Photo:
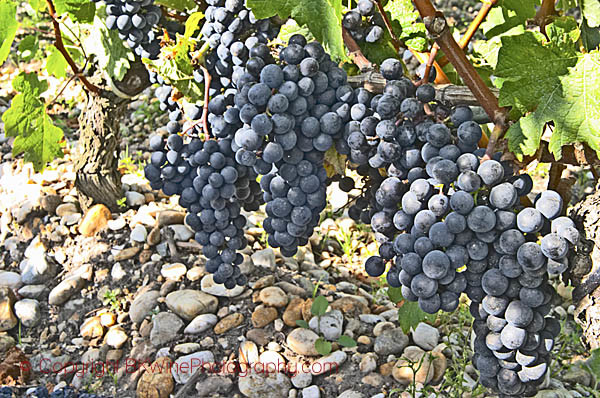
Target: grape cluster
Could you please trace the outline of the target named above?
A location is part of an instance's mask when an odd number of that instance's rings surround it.
[[[154,0],[94,0],[95,2],[104,1],[106,4],[106,24],[109,29],[117,29],[119,34],[120,39],[125,41],[130,48],[134,50],[135,54],[143,58],[155,59],[158,55],[160,51],[160,32],[153,29],[158,23],[162,15],[161,8],[154,4]]]
[[[377,7],[372,0],[358,0],[357,7],[349,11],[343,16],[342,25],[357,42],[362,42],[373,43],[377,42],[383,37],[385,24],[383,18],[377,9]]]
[[[372,216],[381,208],[377,202],[374,194],[378,189],[384,179],[381,175],[378,169],[371,168],[367,165],[360,165],[355,169],[363,181],[363,185],[361,195],[355,198],[350,202],[352,203],[348,208],[348,216],[355,221],[370,225]],[[354,179],[345,177],[340,180],[339,185],[340,189],[345,192],[350,192],[354,187]]]
[[[4,387],[0,387],[0,398],[13,398],[13,391],[11,387],[7,386],[2,386]]]
[[[33,398],[110,398],[105,395],[99,395],[94,393],[82,392],[77,392],[74,388],[70,386],[66,386],[54,391],[50,393],[45,386],[37,386],[34,391],[27,395],[28,397]],[[12,398],[12,392],[10,387],[2,387],[0,390],[0,398]],[[5,390],[8,391],[7,395],[2,395]]]

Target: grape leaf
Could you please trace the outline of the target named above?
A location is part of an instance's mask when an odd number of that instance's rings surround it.
[[[155,3],[159,5],[163,5],[169,8],[171,8],[180,11],[186,11],[194,9],[196,5],[194,1],[192,0],[157,0]]]
[[[585,18],[583,18],[581,29],[581,36],[583,44],[587,51],[592,51],[600,46],[600,29],[590,27]]]
[[[11,106],[2,116],[7,136],[16,137],[13,144],[13,154],[25,153],[25,161],[33,163],[35,170],[41,170],[46,163],[63,156],[61,143],[63,136],[62,130],[54,124],[46,112],[45,105],[39,97],[48,87],[47,82],[39,80],[35,73],[20,73],[13,82],[13,88],[20,93],[13,98]]]
[[[299,25],[306,25],[317,40],[321,42],[326,50],[333,58],[345,60],[346,56],[342,39],[341,27],[342,9],[342,0],[305,0],[301,1],[291,0],[247,0],[247,5],[253,12],[257,18],[268,18],[277,15],[282,18],[292,17]]]
[[[83,46],[89,54],[93,54],[96,56],[100,69],[104,70],[113,80],[119,81],[123,78],[130,66],[130,62],[134,61],[134,54],[124,43],[119,37],[117,30],[109,30],[106,26],[103,18],[96,16],[93,24],[85,26],[89,29],[89,33],[83,41]]]
[[[581,6],[583,15],[587,21],[589,26],[593,28],[600,26],[600,2],[597,0],[582,0]]]
[[[16,3],[9,0],[0,0],[0,65],[5,61],[9,54],[13,40],[14,40],[18,25],[16,17]]]
[[[376,64],[381,64],[385,59],[390,58],[398,58],[398,55],[394,47],[390,36],[388,31],[384,30],[383,36],[377,42],[373,43],[364,42],[360,44],[361,49],[366,58],[372,62]]]
[[[398,322],[404,333],[408,333],[412,327],[413,331],[418,324],[424,321],[428,321],[432,322],[436,319],[436,315],[426,313],[420,309],[417,302],[404,301],[403,305],[398,309]]]
[[[18,49],[19,55],[23,61],[28,61],[32,59],[36,54],[39,48],[39,44],[38,39],[36,35],[29,35],[19,42]]]
[[[332,344],[329,342],[320,337],[315,342],[315,348],[318,353],[324,356],[329,354],[331,352],[332,348]]]
[[[556,159],[560,159],[562,146],[578,142],[585,142],[600,155],[600,98],[598,94],[600,90],[600,52],[595,52],[580,55],[575,66],[569,67],[567,73],[556,78],[556,84],[545,93],[539,100],[539,104],[535,112],[521,119],[510,127],[506,134],[510,150],[520,158],[524,155],[531,155],[535,153],[539,145],[544,128],[547,122],[554,122],[554,128],[549,144],[549,149]]]
[[[76,21],[82,23],[89,23],[93,22],[96,9],[96,6],[94,2],[89,0],[54,0],[54,3],[56,10],[57,15],[61,15],[65,13],[69,13],[67,14]]]
[[[524,32],[525,28],[522,20],[518,17],[514,11],[499,7],[493,7],[490,11],[487,17],[481,25],[482,30],[487,38],[491,39],[501,35],[520,33]]]
[[[502,38],[502,47],[498,54],[498,61],[495,72],[496,76],[505,80],[500,89],[499,102],[500,106],[514,106],[522,112],[533,111],[540,102],[541,98],[556,87],[558,83],[558,77],[567,73],[567,69],[575,64],[577,57],[567,57],[555,47],[543,44],[544,38],[540,33],[526,32],[524,34],[515,36],[506,36]]]
[[[426,29],[423,23],[419,21],[419,13],[415,9],[411,0],[393,0],[395,1],[390,1],[384,6],[384,10],[390,14],[391,22],[395,22],[399,24],[401,32],[397,37],[409,47],[420,52],[426,51],[428,42],[427,38]]]
[[[344,175],[346,162],[346,155],[340,155],[337,151],[334,145],[330,149],[325,152],[324,159],[324,167],[329,178],[336,174]]]
[[[184,37],[187,38],[191,38],[194,33],[197,29],[199,25],[199,22],[204,18],[204,14],[201,12],[194,12],[194,13],[190,15],[187,19],[185,23],[185,30]]]
[[[389,287],[387,290],[387,294],[390,299],[393,303],[397,303],[404,299],[401,292],[401,288],[399,288]]]
[[[278,39],[284,43],[288,43],[290,37],[295,34],[299,34],[304,35],[307,41],[311,41],[315,40],[310,31],[305,25],[301,26],[296,23],[293,19],[289,19],[285,24],[281,26],[278,36]]]
[[[142,59],[143,62],[149,65],[161,75],[169,84],[173,86],[186,97],[189,101],[194,102],[201,101],[204,96],[203,84],[197,83],[193,78],[193,68],[189,52],[190,45],[189,40],[182,36],[178,36],[176,44],[163,47],[161,50],[162,54],[157,60]]]
[[[67,61],[57,48],[53,46],[54,47],[50,47],[50,54],[47,59],[46,64],[46,69],[49,74],[53,75],[58,78],[62,78],[66,77],[66,72],[68,65]]]
[[[500,2],[500,6],[505,9],[514,11],[516,16],[521,22],[525,22],[526,20],[535,16],[536,12],[535,6],[541,4],[540,0],[503,0]]]

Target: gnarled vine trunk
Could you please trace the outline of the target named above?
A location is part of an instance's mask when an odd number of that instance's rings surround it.
[[[85,210],[95,203],[102,203],[114,211],[118,210],[117,202],[123,195],[121,187],[121,176],[118,170],[118,165],[120,150],[120,139],[119,128],[127,105],[132,97],[138,94],[149,86],[148,74],[143,64],[139,61],[132,64],[122,81],[112,83],[112,91],[102,90],[100,95],[89,94],[86,105],[79,118],[80,134],[80,154],[75,163],[76,178],[75,185],[77,189],[81,207]]]
[[[596,191],[585,199],[577,204],[569,215],[575,222],[577,227],[581,234],[581,243],[570,257],[570,265],[568,277],[574,287],[573,294],[573,300],[576,307],[575,312],[575,319],[582,328],[585,344],[591,349],[600,348],[600,189],[600,184]]]

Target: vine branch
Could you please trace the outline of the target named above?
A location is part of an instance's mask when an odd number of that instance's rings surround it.
[[[48,7],[49,13],[52,20],[55,36],[55,46],[63,56],[69,65],[73,72],[87,89],[94,94],[98,94],[101,91],[98,87],[89,82],[85,76],[83,76],[81,70],[77,66],[75,62],[64,46],[64,43],[62,39],[62,35],[59,24],[56,18],[56,12],[55,7],[52,0],[46,0]]]
[[[401,46],[402,48],[403,44],[399,39],[398,39],[393,31],[390,20],[389,19],[386,13],[380,0],[375,0],[375,3],[384,21],[384,23],[392,39],[392,42],[397,53],[399,50]]]
[[[362,71],[373,69],[373,64],[365,57],[360,48],[356,42],[349,33],[346,28],[342,27],[342,36],[344,43],[348,49],[350,57],[353,61],[359,68]]]

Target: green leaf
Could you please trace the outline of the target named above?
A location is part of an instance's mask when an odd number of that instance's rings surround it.
[[[180,11],[186,11],[194,9],[196,6],[195,2],[192,0],[157,0],[155,3],[159,5],[163,5],[169,8],[174,9]]]
[[[332,344],[322,338],[318,338],[315,342],[315,348],[316,350],[319,354],[324,356],[329,354],[330,353],[331,353],[332,348]]]
[[[568,68],[568,72],[556,78],[554,86],[550,88],[540,97],[537,109],[526,117],[522,118],[510,127],[506,134],[510,150],[519,156],[534,154],[538,147],[546,123],[551,121],[555,123],[549,145],[549,149],[554,155],[556,159],[560,159],[562,146],[578,142],[585,142],[600,155],[600,95],[600,52],[596,52],[580,55],[575,66]]]
[[[168,46],[161,48],[162,56],[158,59],[154,61],[144,58],[143,62],[149,65],[153,68],[171,85],[178,89],[189,101],[194,102],[201,101],[204,96],[203,84],[197,83],[193,78],[193,68],[189,52],[189,40],[178,35],[177,42],[175,45]]]
[[[420,309],[418,303],[409,301],[404,301],[404,303],[398,310],[398,322],[404,333],[408,333],[412,327],[413,331],[418,324],[424,321],[432,322],[436,319],[436,315],[426,313]]]
[[[255,16],[260,19],[267,18],[277,15],[284,19],[291,17],[300,25],[306,25],[317,40],[321,42],[328,53],[335,59],[346,60],[346,55],[342,39],[341,27],[342,9],[342,0],[305,0],[301,1],[291,0],[247,0],[247,7],[251,8]]]
[[[540,0],[503,0],[499,3],[501,7],[514,12],[517,17],[521,22],[525,22],[526,20],[534,17],[536,13],[535,5],[540,5]]]
[[[324,296],[317,296],[314,300],[311,307],[311,313],[316,316],[321,316],[325,314],[328,307],[329,307],[329,303],[328,302]]]
[[[498,36],[505,35],[522,33],[526,30],[522,20],[517,16],[515,12],[501,7],[493,7],[490,11],[487,17],[481,25],[481,27],[485,35],[488,39],[492,39]]]
[[[56,47],[50,47],[50,54],[47,59],[46,65],[46,69],[49,74],[53,75],[58,78],[62,78],[66,77],[66,73],[68,65],[67,61],[64,57]]]
[[[93,22],[96,9],[96,6],[94,2],[89,0],[55,0],[54,3],[56,10],[57,15],[63,15],[64,13],[68,13],[68,15],[76,21],[82,23],[89,23]]]
[[[16,137],[13,144],[13,154],[25,153],[25,161],[33,163],[35,170],[41,170],[46,163],[63,156],[61,143],[63,136],[62,130],[53,124],[46,112],[45,105],[40,98],[41,94],[49,88],[47,82],[39,80],[35,73],[20,73],[13,82],[13,88],[20,93],[13,98],[11,106],[2,116],[7,136]]]
[[[14,40],[18,25],[16,17],[16,3],[9,0],[0,0],[0,65],[5,61],[9,54],[13,40]]]
[[[584,46],[588,52],[593,50],[599,48],[600,44],[600,29],[590,27],[585,17],[582,22],[581,29],[581,33],[582,41]]]
[[[591,28],[600,27],[600,2],[597,0],[582,0],[581,5],[582,13]]]
[[[600,348],[597,348],[593,350],[592,349],[590,357],[585,361],[583,366],[587,368],[589,372],[597,378],[600,378]]]
[[[200,21],[204,18],[204,14],[201,12],[194,12],[193,14],[188,17],[185,23],[185,30],[184,37],[186,38],[190,38],[198,28],[199,26]]]
[[[19,42],[18,49],[19,55],[23,61],[28,61],[34,58],[39,48],[39,44],[38,39],[36,35],[29,35]]]
[[[324,156],[324,167],[329,178],[336,174],[344,175],[346,163],[346,155],[339,154],[335,148],[334,146],[327,150]]]
[[[109,30],[106,26],[104,20],[97,15],[93,24],[85,26],[89,28],[89,34],[83,41],[83,46],[89,54],[95,54],[100,68],[106,72],[112,80],[120,81],[123,78],[130,66],[130,62],[134,61],[134,54],[124,43],[119,37],[117,30]]]
[[[397,303],[403,300],[404,299],[401,292],[401,288],[388,287],[387,292],[387,294],[390,299],[393,303]]]
[[[296,23],[293,19],[289,19],[285,24],[281,26],[278,36],[278,39],[284,43],[288,43],[290,37],[295,34],[300,34],[304,36],[309,42],[315,40],[309,29],[305,25],[301,26]]]
[[[381,64],[385,59],[390,58],[398,58],[398,55],[394,47],[390,36],[388,31],[384,29],[384,33],[381,39],[374,43],[365,42],[360,45],[363,53],[367,59],[376,64]]]
[[[309,325],[306,321],[302,320],[296,320],[296,324],[300,327],[302,328],[309,329]]]
[[[420,20],[418,11],[414,7],[412,0],[391,0],[384,6],[384,10],[390,14],[390,19],[392,23],[397,23],[400,28],[400,35],[395,29],[394,31],[399,39],[405,43],[408,47],[421,52],[426,51],[428,47],[428,43],[426,29],[424,25]]]
[[[353,347],[357,346],[357,344],[355,340],[350,337],[346,335],[341,335],[337,341],[338,343],[339,344],[344,347]]]
[[[499,101],[500,106],[514,106],[522,112],[534,110],[540,102],[540,99],[557,86],[559,76],[566,74],[569,67],[573,66],[577,60],[576,56],[571,57],[551,46],[543,44],[544,38],[540,33],[527,32],[517,36],[506,36],[502,38],[502,47],[499,52],[497,66],[495,72],[496,77],[505,79],[500,90]]]

